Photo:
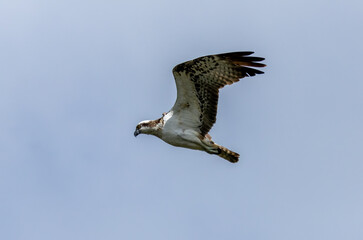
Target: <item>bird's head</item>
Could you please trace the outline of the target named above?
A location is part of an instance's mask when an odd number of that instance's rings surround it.
[[[140,134],[149,134],[158,136],[160,128],[159,119],[157,120],[149,120],[141,121],[136,127],[134,134],[135,137]]]

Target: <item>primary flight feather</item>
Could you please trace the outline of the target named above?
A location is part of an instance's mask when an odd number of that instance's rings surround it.
[[[259,74],[263,74],[263,72],[253,67],[265,67],[265,64],[260,63],[264,58],[250,56],[254,52],[233,52],[206,56],[182,63],[174,67],[173,72],[177,88],[177,99],[172,109],[157,120],[148,120],[140,122],[136,127],[134,135],[145,134],[155,135],[171,145],[204,151],[211,154],[215,154],[233,163],[237,162],[239,158],[239,154],[213,142],[210,135],[208,133],[212,127],[216,120],[219,89],[238,81],[242,78]]]

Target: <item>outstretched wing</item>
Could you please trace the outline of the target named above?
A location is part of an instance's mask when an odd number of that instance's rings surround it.
[[[177,99],[173,107],[174,117],[177,113],[179,120],[189,127],[194,128],[199,128],[200,132],[203,136],[209,132],[216,120],[218,100],[218,93],[220,88],[238,81],[242,78],[249,76],[253,76],[264,73],[259,70],[249,67],[264,67],[265,65],[257,62],[264,60],[264,58],[248,56],[254,52],[233,52],[222,54],[205,56],[189,61],[185,62],[174,67],[173,72],[175,78],[177,89]]]

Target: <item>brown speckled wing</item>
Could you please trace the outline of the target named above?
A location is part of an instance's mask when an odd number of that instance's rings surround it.
[[[248,56],[254,53],[252,52],[234,52],[222,54],[205,56],[178,65],[174,67],[173,71],[177,84],[177,88],[182,87],[186,82],[182,83],[178,83],[178,81],[186,81],[185,78],[179,77],[177,76],[187,76],[187,78],[194,86],[198,101],[201,113],[199,117],[200,123],[199,129],[203,136],[209,132],[216,120],[218,100],[218,93],[220,88],[238,81],[242,78],[249,76],[254,76],[257,74],[262,74],[262,71],[250,67],[264,67],[265,65],[259,62],[265,59],[264,58]],[[183,98],[179,95],[180,92],[178,88],[178,100]]]

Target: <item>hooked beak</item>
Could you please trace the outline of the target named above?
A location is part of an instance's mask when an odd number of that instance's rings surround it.
[[[134,133],[134,135],[135,137],[140,134],[140,132],[137,128]]]

